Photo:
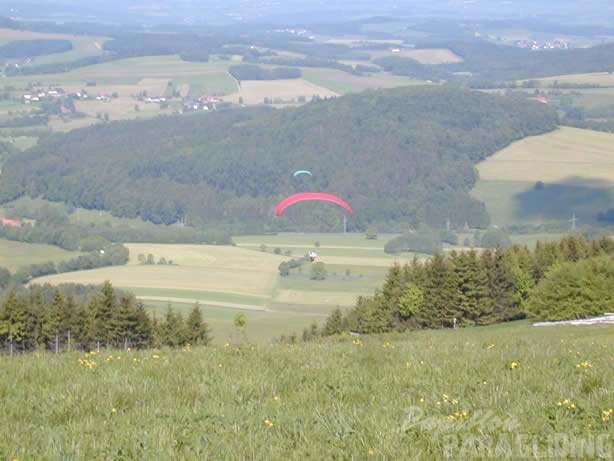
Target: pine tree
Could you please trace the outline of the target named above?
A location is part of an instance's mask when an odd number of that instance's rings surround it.
[[[185,337],[186,341],[194,345],[208,345],[211,341],[208,324],[204,321],[201,310],[197,302],[196,303],[186,320]]]
[[[140,348],[145,348],[153,346],[154,342],[154,325],[152,320],[144,305],[141,301],[137,301],[135,309],[136,313],[137,324],[133,333],[133,338],[136,346]]]
[[[26,335],[27,315],[25,303],[21,302],[17,297],[14,291],[11,291],[2,304],[0,311],[0,336],[4,342],[8,343],[11,354],[13,351],[13,346],[17,343],[22,343]]]
[[[39,288],[31,287],[29,291],[28,297],[25,302],[26,310],[26,336],[24,340],[26,350],[33,350],[39,347],[39,345],[44,344],[43,329],[46,307],[43,300],[41,292]]]
[[[517,281],[508,258],[503,250],[498,249],[493,253],[483,254],[481,258],[482,265],[487,275],[488,283],[487,281],[489,303],[491,307],[490,313],[486,317],[482,323],[486,324],[525,317],[515,296],[517,286]]]
[[[488,309],[490,308],[488,294],[488,280],[486,272],[479,262],[475,250],[469,250],[471,251],[458,253],[452,252],[450,260],[453,267],[452,274],[454,278],[455,288],[455,305],[456,317],[460,324],[471,324],[481,323],[481,319],[488,314]]]
[[[60,289],[56,287],[53,294],[51,304],[46,311],[45,320],[43,326],[43,335],[45,343],[51,348],[55,350],[56,349],[56,345],[59,341],[60,330],[62,322],[62,315],[65,308],[65,300]]]
[[[441,253],[436,253],[425,265],[426,280],[423,287],[425,308],[415,318],[422,327],[432,328],[451,327],[454,323],[454,318],[458,316],[458,312],[455,307],[455,298],[456,287],[451,267],[449,263]]]
[[[323,336],[329,336],[342,333],[343,329],[343,316],[342,312],[340,308],[336,308],[327,318],[322,332]],[[360,303],[360,299],[363,297],[359,297],[357,304],[357,307]]]
[[[105,281],[98,295],[94,298],[90,304],[93,313],[92,332],[95,340],[100,341],[107,346],[111,346],[116,338],[117,326],[115,321],[118,308],[118,300],[110,281]]]
[[[169,304],[164,321],[160,324],[161,336],[161,340],[162,344],[174,347],[180,346],[185,344],[185,323],[181,314],[174,311]]]

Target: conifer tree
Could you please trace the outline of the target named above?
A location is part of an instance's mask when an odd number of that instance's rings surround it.
[[[185,340],[191,344],[196,345],[207,345],[210,343],[211,339],[209,335],[209,329],[208,324],[204,321],[200,307],[197,302],[196,303],[186,320],[185,336]]]
[[[456,295],[455,297],[456,287],[450,264],[441,253],[436,253],[425,266],[426,280],[423,288],[425,307],[416,317],[420,325],[424,327],[431,328],[451,327],[454,323],[454,318],[458,316],[458,312],[455,307]]]
[[[460,324],[472,324],[481,323],[481,319],[487,314],[490,307],[488,295],[488,279],[485,271],[479,262],[475,250],[471,250],[467,252],[452,252],[450,259],[453,267],[452,275],[456,287],[454,305],[456,314],[455,315]]]
[[[0,311],[0,336],[4,342],[8,343],[11,353],[13,352],[13,346],[17,343],[22,343],[26,335],[27,315],[26,308],[23,302],[18,299],[14,291],[11,291],[2,304]]]

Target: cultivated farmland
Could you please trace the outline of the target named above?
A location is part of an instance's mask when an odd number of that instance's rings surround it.
[[[126,244],[130,251],[129,265],[53,275],[35,279],[37,283],[59,284],[69,282],[99,285],[108,279],[115,287],[131,291],[155,311],[163,314],[170,303],[179,312],[187,313],[196,301],[200,304],[206,319],[210,322],[216,342],[222,342],[233,335],[232,319],[238,310],[246,311],[251,328],[250,339],[264,344],[289,331],[300,331],[314,321],[322,323],[330,312],[337,307],[348,308],[354,305],[357,296],[371,294],[383,281],[390,266],[396,261],[402,263],[412,258],[409,254],[397,257],[386,255],[382,249],[389,236],[383,236],[376,240],[366,240],[363,234],[281,234],[273,236],[248,236],[236,238],[237,247],[198,245]],[[320,255],[318,259],[328,268],[326,280],[310,280],[310,263],[292,271],[288,277],[279,277],[278,264],[293,258],[300,258],[316,246]],[[155,264],[141,264],[148,256]]]
[[[305,101],[309,101],[315,96],[325,98],[337,96],[338,94],[322,86],[313,83],[305,79],[281,79],[279,80],[264,80],[242,81],[240,86],[238,92],[229,95],[226,99],[237,104],[242,97],[243,103],[248,105],[261,104],[266,98],[275,104],[292,103],[298,103],[301,96]]]
[[[599,132],[568,127],[562,127],[557,130],[543,135],[525,138],[515,142],[477,165],[481,179],[491,181],[558,182],[588,184],[598,187],[614,185],[614,134]]]
[[[62,249],[56,246],[41,244],[35,244],[5,240],[0,238],[0,267],[4,267],[13,272],[21,267],[32,264],[51,262],[59,262],[73,258],[81,254],[80,252],[73,252]]]

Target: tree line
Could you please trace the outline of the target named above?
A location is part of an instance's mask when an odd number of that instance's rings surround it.
[[[7,292],[0,303],[0,347],[3,353],[9,354],[39,350],[51,350],[57,352],[69,350],[98,350],[102,348],[146,348],[166,346],[175,347],[187,345],[207,345],[211,340],[209,326],[204,320],[199,305],[195,304],[186,318],[169,305],[166,313],[161,319],[150,315],[143,304],[132,296],[117,293],[108,280],[87,301],[77,300],[73,295],[63,293],[62,288],[53,288],[51,296],[49,287],[32,286],[26,289]]]
[[[64,204],[33,201],[29,203],[12,204],[4,208],[6,216],[23,220],[21,227],[16,227],[0,224],[0,238],[21,242],[50,244],[72,251],[97,252],[113,243],[122,242],[173,243],[189,243],[223,245],[233,244],[229,230],[209,225],[208,229],[176,226],[160,226],[147,222],[142,222],[135,226],[115,225],[108,221],[96,223],[80,219],[78,210]]]
[[[57,39],[32,39],[28,40],[14,40],[0,46],[0,57],[11,58],[26,58],[50,54],[66,52],[72,50],[73,46],[71,40]]]
[[[538,243],[533,251],[524,246],[515,245],[506,250],[499,248],[493,250],[452,252],[447,256],[440,252],[424,262],[414,258],[412,262],[402,265],[396,264],[390,268],[384,283],[373,295],[359,297],[354,307],[344,314],[339,308],[333,312],[321,328],[306,330],[303,337],[312,337],[315,330],[323,336],[352,331],[364,334],[431,328],[447,328],[477,325],[485,325],[529,317],[542,320],[557,320],[581,318],[604,313],[614,305],[614,239],[607,237],[590,241],[581,236],[570,235],[558,241]]]
[[[269,69],[253,64],[242,64],[240,65],[234,65],[229,67],[229,72],[233,77],[239,81],[246,80],[267,80],[290,79],[302,78],[301,69],[288,67],[277,67]]]

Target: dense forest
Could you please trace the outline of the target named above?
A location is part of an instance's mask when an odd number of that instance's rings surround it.
[[[448,328],[459,326],[484,325],[528,317],[545,320],[558,320],[582,318],[607,312],[614,303],[614,240],[606,237],[590,242],[580,236],[568,236],[559,241],[538,243],[533,251],[524,246],[513,246],[508,249],[458,252],[454,251],[447,256],[439,253],[423,263],[415,259],[410,264],[392,266],[382,287],[371,296],[360,297],[353,309],[344,314],[338,309],[331,314],[321,331],[324,336],[350,330],[361,333],[376,333],[426,328]]]
[[[165,346],[207,345],[212,339],[207,324],[204,320],[199,305],[195,304],[189,315],[185,318],[169,306],[165,315],[161,318],[152,317],[143,304],[131,295],[117,292],[107,280],[101,287],[89,287],[69,285],[65,287],[37,286],[12,290],[5,294],[0,304],[0,351],[8,354],[45,349],[57,352],[69,350],[98,350],[102,348],[147,348]]]
[[[293,206],[278,219],[273,216],[274,207],[284,196],[307,190],[322,191],[339,195],[351,204],[355,212],[348,229],[362,230],[370,223],[380,223],[385,228],[425,225],[441,227],[448,218],[453,226],[487,227],[489,220],[483,204],[470,197],[468,192],[478,178],[474,164],[515,140],[556,129],[558,116],[547,106],[521,98],[492,95],[466,90],[428,86],[373,91],[326,100],[315,100],[299,108],[270,111],[264,107],[185,116],[171,116],[142,121],[113,122],[42,138],[37,146],[4,162],[0,201],[4,203],[25,195],[92,209],[105,209],[121,217],[139,217],[155,223],[171,224],[179,221],[196,225],[224,223],[256,231],[272,225],[278,228],[312,225],[321,230],[340,229],[341,214],[333,204],[304,202]],[[308,168],[314,175],[294,177],[293,171]]]

